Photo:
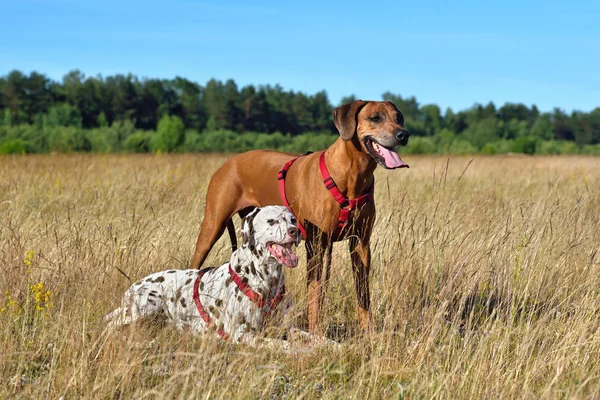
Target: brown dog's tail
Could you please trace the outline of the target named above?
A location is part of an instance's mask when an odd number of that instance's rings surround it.
[[[237,250],[237,240],[234,223],[232,218],[230,218],[227,222],[227,229],[230,239],[231,243],[232,251],[233,252]]]

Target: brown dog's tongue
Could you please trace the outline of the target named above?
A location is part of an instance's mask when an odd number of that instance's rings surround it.
[[[397,153],[393,150],[388,149],[382,146],[378,146],[377,151],[383,156],[386,167],[391,169],[400,168],[409,168],[409,165],[403,162]]]

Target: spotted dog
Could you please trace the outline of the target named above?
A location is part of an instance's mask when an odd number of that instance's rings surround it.
[[[252,344],[256,344],[256,333],[260,332],[270,314],[277,306],[285,290],[282,265],[295,269],[298,261],[291,247],[299,244],[301,238],[294,215],[283,206],[267,206],[253,210],[245,219],[242,233],[243,245],[232,254],[229,262],[217,268],[207,269],[171,270],[154,273],[133,284],[125,293],[120,307],[105,316],[109,330],[142,319],[159,317],[172,322],[180,329],[188,328],[197,335],[213,330],[225,339]]]

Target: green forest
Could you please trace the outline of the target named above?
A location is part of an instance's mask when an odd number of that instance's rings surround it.
[[[297,153],[325,148],[337,138],[331,112],[337,105],[332,104],[324,90],[311,95],[284,89],[280,85],[246,86],[239,88],[232,79],[223,82],[213,79],[202,85],[184,78],[162,79],[139,78],[133,75],[87,76],[77,70],[68,72],[59,83],[38,72],[25,73],[15,70],[0,78],[0,154],[16,154],[62,152],[239,152],[255,149],[275,149]],[[600,106],[589,112],[575,111],[568,113],[559,108],[543,113],[536,106],[517,103],[475,105],[465,110],[440,109],[436,104],[420,104],[415,97],[406,97],[389,91],[382,94],[382,99],[394,102],[404,115],[406,128],[412,133],[409,145],[400,152],[406,154],[499,154],[510,153],[543,154],[600,154]],[[354,94],[342,99],[340,105],[355,100]]]

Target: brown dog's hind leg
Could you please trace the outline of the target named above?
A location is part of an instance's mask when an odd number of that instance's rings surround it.
[[[237,239],[235,230],[235,226],[232,218],[228,220],[226,225],[229,237],[231,242],[232,252],[235,252],[237,249]],[[245,217],[257,207],[251,206],[238,211],[238,214],[242,220],[242,224]]]
[[[190,268],[195,269],[199,269],[205,260],[213,246],[223,233],[227,224],[233,224],[230,218],[226,218],[220,221],[215,218],[208,224],[205,216],[205,220],[203,221],[197,241],[193,259]]]
[[[227,222],[227,224],[226,224],[231,243],[232,252],[235,252],[237,249],[237,240],[234,223],[233,224],[233,219],[230,218]]]
[[[192,270],[200,268],[217,240],[220,238],[228,224],[231,224],[230,232],[233,231],[232,242],[235,235],[233,224],[230,220],[235,213],[241,209],[240,202],[241,193],[236,186],[228,186],[224,187],[218,183],[223,179],[215,179],[216,174],[211,181],[207,192],[204,216],[197,241],[193,259],[191,265]]]

